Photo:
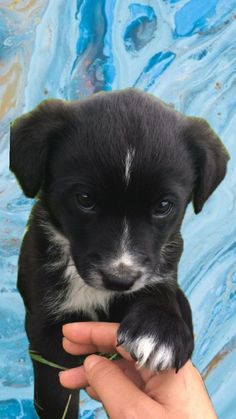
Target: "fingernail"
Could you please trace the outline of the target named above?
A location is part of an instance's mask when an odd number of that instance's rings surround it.
[[[64,330],[64,327],[66,330],[68,326],[70,328],[73,327],[77,327],[80,322],[74,322],[70,323],[66,323],[62,326],[62,330]]]
[[[125,341],[125,339],[120,339],[122,340],[117,340],[116,348],[117,347],[118,347],[122,345]]]
[[[181,362],[180,360],[176,366],[175,373],[177,374],[181,367]]]
[[[132,358],[135,362],[138,362],[139,361],[138,357],[133,353],[135,352],[130,352],[130,354]]]
[[[62,327],[62,334],[64,335],[67,329],[67,325],[69,324],[64,324]]]
[[[103,357],[95,355],[91,355],[87,357],[84,363],[84,367],[87,372],[91,370],[101,359]]]

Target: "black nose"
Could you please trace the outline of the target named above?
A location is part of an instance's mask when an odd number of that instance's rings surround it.
[[[135,281],[141,277],[141,272],[132,270],[129,268],[123,266],[125,265],[121,264],[120,264],[116,270],[115,272],[110,272],[107,270],[100,270],[102,277],[103,282],[106,288],[112,290],[123,291],[127,290],[131,288],[135,282]]]

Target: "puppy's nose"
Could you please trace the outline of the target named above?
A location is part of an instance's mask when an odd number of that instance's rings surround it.
[[[124,291],[130,289],[135,282],[135,281],[141,277],[141,272],[136,270],[133,270],[125,265],[121,263],[114,271],[105,270],[101,270],[102,276],[103,281],[106,288],[111,290]]]

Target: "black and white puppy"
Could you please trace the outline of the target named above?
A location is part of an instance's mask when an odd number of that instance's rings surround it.
[[[206,200],[225,176],[228,154],[219,139],[205,120],[181,115],[154,97],[132,89],[117,92],[100,93],[84,100],[68,103],[58,100],[50,100],[42,103],[32,112],[17,119],[11,127],[10,167],[16,176],[26,196],[32,198],[37,196],[23,241],[19,261],[18,287],[26,308],[26,330],[32,349],[48,360],[66,367],[77,366],[77,358],[66,354],[62,348],[62,325],[68,322],[91,320],[120,322],[117,340],[137,360],[138,364],[155,370],[178,369],[190,358],[193,350],[193,333],[191,311],[187,300],[177,283],[177,266],[182,252],[181,223],[188,203],[192,200],[196,214],[200,212]],[[35,387],[35,399],[42,409],[36,407],[40,418],[61,419],[70,392],[58,385],[58,370],[34,361]],[[74,391],[66,417],[73,419],[77,417],[78,395]]]

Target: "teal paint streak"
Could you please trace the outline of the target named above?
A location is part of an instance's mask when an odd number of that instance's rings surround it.
[[[156,83],[158,79],[165,71],[171,64],[173,60],[174,60],[176,55],[169,51],[167,52],[161,52],[156,54],[152,57],[150,59],[146,66],[144,67],[143,71],[134,84],[134,87],[141,88],[142,88],[146,91],[147,91]]]
[[[155,32],[157,28],[157,18],[153,8],[149,6],[146,6],[135,3],[129,5],[130,18],[125,29],[124,36],[124,42],[126,49],[130,52],[134,52],[138,51],[143,48],[153,39]]]
[[[114,80],[115,72],[112,60],[112,50],[111,33],[112,15],[115,2],[114,0],[110,1],[109,3],[104,0],[87,0],[86,2],[77,4],[77,9],[76,18],[80,14],[79,36],[76,47],[77,56],[72,68],[72,73],[74,73],[85,56],[88,63],[85,70],[90,81],[95,86],[94,91],[105,90],[111,90],[111,84]],[[94,13],[90,13],[92,9]]]
[[[183,8],[178,11],[175,16],[176,32],[176,36],[187,36],[191,35],[196,32],[203,29],[207,23],[207,19],[213,16],[217,4],[217,0],[192,0],[183,6]]]

